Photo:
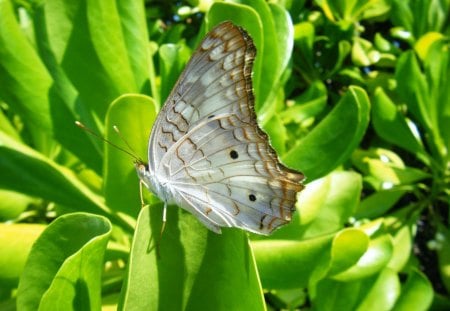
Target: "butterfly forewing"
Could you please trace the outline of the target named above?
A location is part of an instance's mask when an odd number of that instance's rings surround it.
[[[149,144],[149,171],[147,177],[162,199],[175,203],[191,212],[209,228],[220,233],[220,227],[236,227],[262,234],[268,234],[281,225],[290,221],[297,194],[302,188],[303,175],[285,167],[280,163],[275,152],[269,144],[267,135],[258,128],[254,111],[254,99],[252,90],[251,71],[256,51],[251,39],[245,31],[229,22],[225,22],[216,27],[208,34],[192,57],[160,112],[153,128]]]
[[[202,42],[191,58],[165,103],[155,123],[150,139],[149,160],[151,166],[156,167],[169,147],[177,141],[200,120],[212,115],[223,113],[239,113],[241,117],[249,120],[254,117],[253,98],[247,98],[251,93],[251,69],[256,50],[248,35],[243,35],[242,30],[231,23],[226,22],[213,29]]]

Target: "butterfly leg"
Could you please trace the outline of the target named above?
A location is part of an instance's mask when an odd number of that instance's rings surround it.
[[[140,178],[139,186],[139,190],[141,203],[141,207],[144,207],[145,205],[144,199],[143,196],[143,185],[147,186],[146,185],[145,182],[141,179]]]
[[[166,222],[167,206],[167,202],[164,202],[163,212],[162,225],[160,234],[160,238],[162,238],[163,231],[165,230]]]

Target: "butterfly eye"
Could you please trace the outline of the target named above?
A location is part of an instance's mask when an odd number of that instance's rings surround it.
[[[237,159],[239,156],[237,151],[233,150],[231,150],[229,154],[232,159]]]
[[[141,172],[145,172],[147,170],[146,165],[145,165],[141,163],[139,164],[138,165],[138,170]]]

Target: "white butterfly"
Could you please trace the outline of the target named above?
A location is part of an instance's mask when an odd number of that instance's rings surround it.
[[[141,162],[136,164],[137,171],[142,183],[165,202],[165,212],[167,204],[175,204],[195,215],[203,224],[216,233],[221,233],[220,227],[236,227],[259,234],[268,234],[278,227],[290,221],[296,200],[296,193],[303,189],[302,181],[305,177],[300,173],[285,167],[279,161],[275,152],[269,144],[267,135],[257,126],[254,108],[251,74],[256,50],[252,40],[246,31],[230,22],[224,22],[209,32],[191,58],[157,117],[152,129],[149,142],[149,166]]]

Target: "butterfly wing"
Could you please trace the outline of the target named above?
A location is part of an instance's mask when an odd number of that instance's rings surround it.
[[[268,234],[278,227],[290,221],[296,199],[296,195],[303,187],[300,183],[303,179],[303,175],[280,164],[275,153],[268,143],[266,135],[260,131],[255,123],[241,120],[239,115],[224,113],[199,123],[168,150],[170,155],[163,158],[157,174],[166,177],[168,181],[167,185],[174,196],[174,200],[182,207],[196,214],[199,219],[209,227],[214,227],[215,231],[219,231],[219,227],[236,227],[260,234]]]
[[[220,227],[237,227],[260,234],[268,234],[281,225],[290,221],[296,198],[296,193],[302,189],[303,175],[280,164],[275,152],[269,144],[267,135],[261,131],[256,122],[251,76],[253,61],[256,51],[251,39],[245,31],[229,22],[225,22],[212,30],[202,42],[192,57],[167,100],[154,125],[149,144],[149,174],[163,190],[162,197],[169,198],[183,208],[191,212],[208,227],[216,232],[220,232]]]
[[[156,171],[156,167],[170,147],[187,133],[190,128],[194,127],[197,122],[211,115],[228,112],[240,113],[241,117],[249,120],[255,117],[253,105],[251,78],[252,65],[256,50],[251,39],[245,31],[229,22],[224,22],[215,28],[208,34],[194,53],[170,94],[157,118],[153,127],[149,143],[149,159],[150,171]]]

